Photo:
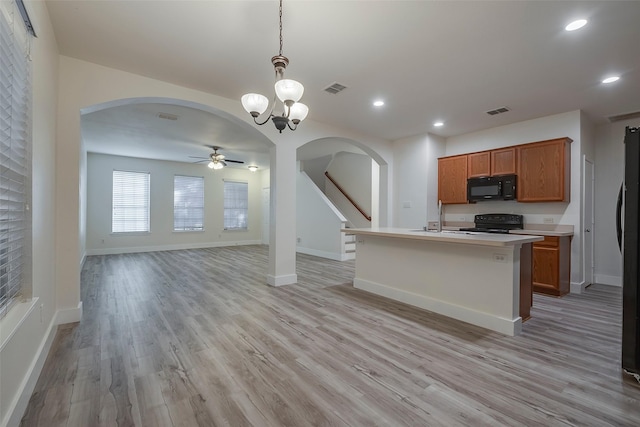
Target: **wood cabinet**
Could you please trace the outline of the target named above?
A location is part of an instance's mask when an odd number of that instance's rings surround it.
[[[491,151],[490,172],[492,176],[514,174],[516,174],[516,151],[515,147],[510,147],[508,148],[500,149]]]
[[[538,202],[569,201],[570,187],[570,138],[560,138],[517,146],[517,173],[518,177],[517,198],[518,202]]]
[[[467,155],[454,156],[441,158],[438,159],[438,198],[444,204],[460,204],[467,203]]]
[[[533,291],[556,296],[561,296],[569,292],[570,288],[570,236],[545,236],[544,241],[536,242],[533,243]]]
[[[477,177],[485,177],[490,176],[491,172],[491,156],[489,151],[482,152],[469,154],[468,153],[467,158],[468,178]]]

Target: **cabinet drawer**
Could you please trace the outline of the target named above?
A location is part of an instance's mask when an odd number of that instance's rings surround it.
[[[558,247],[559,245],[559,237],[557,236],[544,236],[544,240],[542,241],[534,242],[534,247]]]

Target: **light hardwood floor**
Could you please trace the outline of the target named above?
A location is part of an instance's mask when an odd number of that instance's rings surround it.
[[[535,295],[532,316],[519,337],[508,337],[360,291],[351,287],[354,265],[298,254],[298,284],[276,288],[265,285],[267,248],[263,246],[236,247],[88,257],[82,272],[83,321],[60,328],[22,422],[23,426],[405,426],[640,426],[640,387],[620,369],[621,289],[594,284],[584,295],[569,295],[560,299]]]

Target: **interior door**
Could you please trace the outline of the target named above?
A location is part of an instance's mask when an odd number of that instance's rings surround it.
[[[594,184],[594,163],[584,156],[584,177],[583,218],[583,256],[584,278],[585,286],[592,284],[594,277],[594,252],[593,248],[594,242]]]

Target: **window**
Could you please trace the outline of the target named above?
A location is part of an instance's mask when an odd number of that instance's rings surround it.
[[[197,177],[174,175],[174,231],[203,231],[204,211],[204,177]]]
[[[142,232],[150,232],[150,227],[149,215],[150,207],[150,174],[147,172],[134,172],[113,170],[113,186],[112,233]]]
[[[244,182],[226,181],[224,183],[224,230],[247,230],[248,218],[248,183]]]
[[[11,304],[19,298],[27,286],[26,274],[30,268],[31,240],[31,216],[28,205],[31,194],[31,68],[28,56],[30,36],[27,32],[17,5],[13,2],[1,1],[0,6],[0,319],[7,313]]]

